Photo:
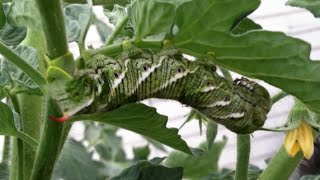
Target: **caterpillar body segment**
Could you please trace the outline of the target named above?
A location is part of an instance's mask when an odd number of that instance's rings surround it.
[[[95,56],[87,63],[85,73],[80,73],[68,86],[68,90],[69,94],[81,94],[82,97],[73,98],[73,102],[89,95],[95,99],[87,107],[82,109],[80,113],[84,113],[103,112],[112,110],[124,104],[135,102],[150,98],[173,99],[198,110],[210,119],[225,126],[233,132],[244,134],[253,132],[262,126],[270,109],[271,100],[268,92],[261,86],[256,83],[244,78],[233,81],[228,80],[218,75],[215,71],[215,67],[211,65],[207,65],[201,61],[190,61],[182,56],[182,54],[176,50],[163,51],[157,54],[151,53],[140,50],[133,53],[128,53],[123,55],[116,59],[99,54]],[[74,91],[85,91],[81,93],[74,93]],[[78,89],[83,86],[83,90]]]

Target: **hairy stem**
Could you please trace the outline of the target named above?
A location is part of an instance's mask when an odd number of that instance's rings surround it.
[[[50,58],[54,59],[64,54],[68,53],[68,47],[66,33],[65,23],[63,11],[61,6],[60,1],[54,0],[36,0],[41,16],[42,23],[45,36],[47,44],[47,52]]]
[[[10,157],[10,147],[11,137],[9,136],[4,136],[4,143],[2,157],[2,163],[3,163],[7,165],[8,165]]]
[[[244,135],[238,134],[237,137],[237,159],[235,176],[235,180],[247,180],[248,178],[248,170],[250,154],[250,134]]]
[[[296,168],[298,164],[299,164],[303,157],[303,155],[301,151],[294,157],[289,157],[284,147],[285,146],[282,146],[275,156],[268,165],[268,166],[259,177],[259,180],[265,180],[284,179],[288,179]]]
[[[46,110],[43,110],[42,119],[43,124],[42,127],[42,132],[35,160],[31,178],[29,179],[38,180],[48,180],[51,178],[53,170],[56,160],[57,160],[61,150],[60,146],[61,146],[64,135],[63,129],[63,125],[55,122],[47,118],[48,114],[56,117],[60,117],[62,115],[58,106],[48,97],[47,95],[43,101],[43,108]],[[66,33],[65,22],[61,1],[55,0],[56,1],[48,0],[36,0],[41,16],[44,34],[47,47],[47,53],[52,60],[58,59],[58,61],[63,61],[63,63],[55,61],[56,65],[68,72],[74,67],[74,63],[73,58],[59,59],[69,54]]]
[[[124,26],[125,26],[129,19],[128,16],[125,16],[116,26],[114,30],[108,39],[106,43],[106,45],[108,45],[112,44],[114,40],[121,32]]]
[[[57,160],[61,150],[61,141],[63,134],[63,124],[55,122],[47,118],[45,121],[40,142],[37,153],[36,160],[34,164],[34,167],[31,178],[33,180],[50,180],[52,175],[52,171],[53,171],[56,160]],[[53,100],[49,99],[48,102],[48,115],[56,117],[61,117],[62,113],[57,105]]]
[[[23,163],[24,165],[23,152],[23,143],[22,139],[21,139],[14,137],[13,146],[13,153],[11,157],[11,160],[12,164],[10,170],[10,180],[23,180],[23,174],[24,170]],[[10,102],[12,105],[15,111],[15,112],[20,113],[20,109],[18,101],[17,96],[11,96],[10,98]]]

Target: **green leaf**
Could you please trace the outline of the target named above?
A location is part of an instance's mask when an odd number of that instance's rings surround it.
[[[206,137],[207,145],[208,149],[211,149],[212,146],[217,134],[218,130],[218,124],[213,121],[209,120],[207,122],[207,126]]]
[[[202,177],[206,176],[210,173],[217,172],[218,170],[218,163],[220,155],[227,141],[225,138],[224,140],[220,142],[214,143],[212,148],[202,155],[197,157],[193,156],[192,156],[178,152],[174,152],[170,153],[165,162],[165,163],[168,167],[172,167],[181,166],[184,168],[184,178],[193,179],[199,179]],[[206,144],[204,143],[200,146],[202,147]]]
[[[67,30],[68,38],[69,42],[75,41],[79,43],[84,44],[86,34],[90,25],[91,20],[92,16],[92,12],[91,5],[87,4],[83,5],[77,4],[72,4],[65,7]]]
[[[8,83],[9,81],[15,85],[14,89],[11,90],[11,92],[16,93],[24,93],[37,94],[41,94],[39,86],[25,73],[14,64],[7,59],[8,60],[1,60],[0,62],[1,66],[0,75],[3,79],[0,81],[0,85],[3,85]],[[13,51],[18,55],[35,70],[39,69],[38,68],[39,60],[37,50],[33,48],[28,46],[24,46],[20,45],[21,46],[16,47]]]
[[[103,179],[108,178],[103,175],[102,170],[104,169],[104,165],[92,159],[92,154],[88,152],[88,151],[81,143],[71,139],[66,144],[63,149],[59,159],[53,173],[53,179],[75,179],[79,180],[98,179]]]
[[[288,0],[286,4],[292,6],[304,8],[308,10],[316,17],[320,17],[320,1],[318,0]]]
[[[12,26],[6,21],[4,26],[0,31],[0,38],[3,43],[9,46],[12,46],[20,44],[20,43],[26,36],[27,28],[23,27],[16,27]],[[9,10],[9,6],[8,4],[4,4],[4,11],[6,15],[8,14]]]
[[[122,6],[116,5],[115,5],[112,10],[106,9],[103,10],[104,14],[108,17],[109,21],[109,22],[115,26],[123,19],[127,16],[126,8]]]
[[[226,0],[222,1],[216,0],[201,0],[203,1],[192,0],[181,5],[177,8],[176,17],[176,23],[179,29],[179,31],[175,38],[176,43],[179,44],[196,41],[200,37],[210,31],[229,32],[232,27],[236,25],[239,20],[239,16],[244,16],[255,9],[256,9],[260,2],[257,0]]]
[[[191,152],[186,142],[181,139],[180,135],[178,135],[178,130],[174,128],[166,128],[167,118],[166,116],[160,115],[156,112],[156,109],[148,106],[138,103],[124,105],[114,111],[103,113],[97,113],[93,114],[83,115],[74,116],[69,122],[83,120],[89,120],[101,122],[109,124],[129,130],[148,137],[158,141],[172,148],[182,151],[186,153],[191,154]]]
[[[147,160],[149,155],[150,155],[150,150],[149,145],[144,145],[146,146],[139,147],[135,147],[133,148],[134,160],[138,161],[141,160]]]
[[[112,10],[106,9],[104,9],[104,13],[108,18],[110,23],[114,25],[116,29],[121,23],[123,23],[123,20],[127,19],[128,15],[127,14],[127,9],[124,7],[117,5],[115,5]],[[116,42],[122,41],[125,39],[132,38],[134,34],[133,33],[133,29],[132,25],[130,21],[128,21],[121,30],[116,37],[111,41]]]
[[[0,115],[1,113],[0,120],[0,135],[11,136],[15,136],[21,139],[31,146],[32,148],[36,149],[36,148],[38,144],[33,138],[19,130],[20,130],[20,119],[19,115],[11,110],[9,106],[1,102],[0,103]]]
[[[96,19],[98,18],[94,16],[94,26],[95,24],[99,35],[102,42],[105,42],[111,33],[112,31],[111,27],[110,27],[105,23],[102,21],[98,19]]]
[[[234,29],[230,32],[232,32],[232,34],[236,35],[240,35],[252,30],[256,30],[261,29],[263,28],[258,24],[257,24],[253,21],[250,19],[247,18],[243,19],[240,23],[236,25]]]
[[[283,33],[263,31],[251,31],[240,36],[231,35],[229,31],[238,23],[240,18],[256,8],[259,4],[259,0],[228,0],[224,1],[212,0],[208,0],[198,1],[194,0],[178,7],[176,21],[180,30],[175,38],[176,45],[185,53],[196,56],[202,56],[209,52],[214,52],[216,57],[213,61],[217,65],[247,76],[263,80],[297,97],[313,111],[320,112],[320,92],[318,91],[320,84],[320,61],[310,61],[310,45],[301,40],[289,37]]]
[[[37,9],[38,6],[34,0],[13,0],[12,5],[11,3],[10,9],[8,15],[8,20],[11,25],[24,27],[25,26],[29,28],[37,30],[41,30],[42,29],[42,25],[40,13],[38,7]]]
[[[181,180],[183,175],[183,169],[180,167],[172,168],[168,168],[164,166],[153,164],[147,161],[142,161],[128,168],[121,172],[118,176],[114,177],[113,177],[109,180],[157,180],[161,177],[162,180]]]
[[[5,104],[1,102],[0,103],[0,115],[1,113],[0,120],[0,133],[1,135],[10,136],[16,136],[17,134],[17,130],[14,121],[14,114],[10,108]]]
[[[162,144],[159,142],[154,140],[147,137],[143,137],[148,141],[148,143],[152,145],[158,149],[164,152],[168,152],[167,151],[163,145],[164,144]]]
[[[138,0],[133,3],[131,8],[130,15],[131,21],[133,25],[136,39],[142,39],[148,36],[163,33],[170,33],[174,20],[175,6],[169,1],[151,0]]]
[[[2,3],[0,3],[0,29],[5,25],[6,21],[6,15],[4,11],[4,8]]]

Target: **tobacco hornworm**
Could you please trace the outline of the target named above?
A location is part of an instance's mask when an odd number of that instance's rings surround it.
[[[269,94],[266,89],[256,83],[244,78],[233,81],[228,80],[218,75],[215,66],[203,62],[205,61],[190,61],[183,57],[181,53],[174,49],[164,50],[157,54],[141,50],[134,50],[117,58],[108,57],[101,54],[94,55],[86,64],[86,68],[78,72],[78,76],[69,84],[67,90],[72,101],[80,101],[87,97],[91,97],[82,108],[77,109],[83,113],[102,112],[112,110],[127,103],[135,102],[150,98],[173,99],[198,110],[212,120],[224,125],[233,132],[245,134],[250,133],[258,129],[263,125],[271,106],[271,102]],[[66,108],[65,111],[71,110]]]

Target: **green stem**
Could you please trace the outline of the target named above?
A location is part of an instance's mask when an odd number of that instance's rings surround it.
[[[272,103],[273,104],[277,102],[288,95],[286,92],[281,91],[281,92],[278,93],[271,97]]]
[[[297,166],[303,158],[303,155],[301,151],[294,157],[289,157],[283,145],[278,152],[268,165],[268,166],[259,177],[258,179],[261,180],[265,180],[284,179],[282,180],[288,179],[296,168]]]
[[[247,180],[248,178],[248,172],[250,153],[250,136],[249,134],[245,135],[238,134],[237,137],[237,159],[235,176],[235,180]]]
[[[44,126],[42,130],[42,134],[40,140],[40,145],[39,143],[37,154],[32,173],[31,180],[50,180],[52,175],[53,170],[56,160],[57,160],[61,150],[61,140],[63,136],[63,131],[64,127],[62,123],[58,123],[48,118],[44,121]],[[48,115],[56,117],[61,117],[62,113],[59,108],[55,101],[49,99],[47,103],[48,105]]]
[[[23,158],[23,142],[21,139],[17,138],[15,138],[13,144],[13,152],[14,152],[11,157],[12,167],[11,165],[10,172],[10,179],[15,180],[23,180],[23,174],[24,170],[23,163],[24,165]],[[20,114],[20,109],[18,101],[17,96],[11,96],[10,98],[10,102],[12,105],[16,113]],[[23,124],[22,125],[23,127]]]
[[[19,165],[18,156],[19,158],[18,153],[18,144],[17,142],[18,138],[14,137],[12,137],[12,149],[11,158],[10,171],[9,180],[15,180],[19,179],[17,178],[19,174],[18,171],[19,173],[19,167],[18,163]]]
[[[58,106],[53,100],[49,99],[49,96],[45,96],[43,102],[42,127],[41,136],[39,144],[37,151],[31,178],[29,179],[36,180],[48,180],[51,178],[55,163],[60,153],[63,142],[62,141],[64,136],[66,132],[63,131],[63,124],[57,123],[47,118],[49,115],[57,117],[61,117],[62,115]],[[55,64],[67,72],[74,68],[74,61],[68,50],[64,15],[61,3],[61,1],[57,0],[36,0],[40,13],[42,22],[45,39],[47,46],[47,53],[50,59],[54,60]],[[65,59],[59,57],[65,57],[65,56],[69,57]]]
[[[60,1],[56,0],[36,0],[41,16],[42,23],[45,36],[47,44],[47,52],[50,58],[53,59],[57,58],[63,55],[68,53],[68,47],[66,33],[65,23],[63,10]]]
[[[43,108],[42,105],[42,97],[40,96],[28,94],[19,94],[18,96],[20,112],[20,116],[22,127],[22,132],[18,133],[18,137],[24,140],[23,153],[24,180],[29,180],[32,174],[33,164],[35,160],[37,147],[38,143],[37,142],[40,138],[41,121],[41,113]],[[43,32],[31,29],[28,29],[27,36],[21,44],[25,45],[30,46],[37,49],[39,61],[39,72],[44,75],[46,71],[45,66],[45,60],[46,62],[45,56],[46,48],[44,36]]]
[[[112,44],[114,40],[121,32],[124,26],[125,26],[129,19],[128,16],[126,16],[118,23],[117,24],[114,30],[108,39],[106,43],[106,45],[108,45]]]
[[[11,137],[9,136],[5,136],[4,139],[3,153],[2,156],[2,163],[6,164],[7,166],[10,158],[10,147]]]
[[[113,56],[118,54],[122,52],[123,50],[122,43],[118,43],[103,47],[96,49],[91,50],[87,50],[88,55],[100,54],[104,54],[108,56]],[[131,40],[127,41],[130,42],[134,44],[136,46],[140,48],[146,48],[157,49],[161,49],[162,47],[162,42],[160,41],[136,41]]]
[[[40,88],[43,93],[46,94],[47,91],[46,90],[47,81],[46,80],[41,74],[25,61],[18,55],[15,53],[7,46],[0,41],[0,52],[6,59],[14,64],[30,77]]]

